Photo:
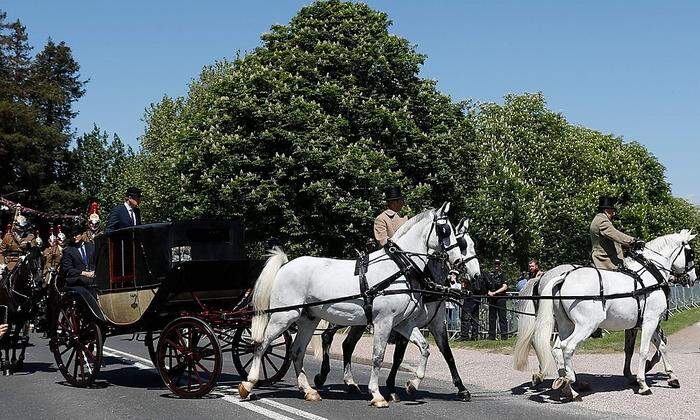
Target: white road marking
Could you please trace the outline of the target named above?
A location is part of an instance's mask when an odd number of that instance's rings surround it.
[[[310,413],[278,402],[267,398],[262,398],[258,400],[263,403],[288,412],[295,415],[312,420],[328,420],[327,418]]]
[[[229,395],[224,396],[223,399],[225,401],[275,420],[295,420],[292,418],[260,406],[254,404],[254,402],[259,402],[294,415],[310,420],[328,420],[328,419],[267,398],[261,398],[256,400],[246,401],[240,400],[237,389],[233,387],[225,386],[217,386],[215,390],[229,393]],[[130,359],[134,362],[133,366],[143,370],[151,370],[156,369],[150,360],[125,352],[105,346],[103,346],[103,353],[109,356],[118,357],[125,359]]]
[[[279,420],[295,420],[292,418],[284,415],[257,405],[254,405],[252,401],[241,401],[239,396],[229,395],[223,398],[224,401],[231,403],[235,405],[252,411],[265,416],[272,419]]]
[[[112,356],[116,355],[137,361],[147,365],[147,369],[155,368],[151,360],[144,358],[128,353],[115,349],[103,345],[103,353],[105,349],[109,352],[113,353]]]

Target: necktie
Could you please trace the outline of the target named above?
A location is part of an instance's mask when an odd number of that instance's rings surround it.
[[[87,267],[88,264],[87,257],[84,245],[81,245],[80,250],[80,252],[83,262]]]
[[[129,209],[130,217],[133,226],[137,225],[136,224],[135,213],[133,209]]]

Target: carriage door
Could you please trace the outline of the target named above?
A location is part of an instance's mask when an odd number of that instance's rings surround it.
[[[136,249],[132,230],[125,232],[118,232],[109,237],[109,283],[108,290],[100,296],[100,304],[107,318],[115,324],[130,324],[141,318],[141,306],[139,300],[139,292],[136,286]]]

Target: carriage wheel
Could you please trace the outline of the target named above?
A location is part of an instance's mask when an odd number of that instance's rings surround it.
[[[50,346],[60,371],[68,383],[77,387],[87,387],[93,383],[100,370],[102,363],[103,337],[100,327],[91,315],[85,303],[73,296],[69,296],[60,301],[51,331],[53,331]]]
[[[161,335],[161,331],[150,331],[149,329],[146,333],[144,340],[146,346],[149,354],[150,359],[154,366],[157,367],[157,357],[156,346],[158,342]]]
[[[177,319],[168,324],[161,334],[158,343],[156,355],[156,366],[166,386],[175,394],[182,398],[199,398],[209,393],[216,384],[222,368],[222,357],[219,343],[214,332],[206,323],[199,319],[191,317]]]
[[[283,334],[272,342],[265,352],[262,359],[260,377],[258,383],[262,386],[268,386],[283,379],[289,369],[291,362],[290,351],[292,343],[292,338],[290,333],[286,331]],[[240,327],[236,332],[231,351],[233,362],[239,375],[243,378],[247,378],[254,354],[254,343],[251,337],[251,332],[250,327]]]

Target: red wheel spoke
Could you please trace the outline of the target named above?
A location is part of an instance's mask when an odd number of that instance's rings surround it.
[[[263,374],[266,379],[270,377],[269,376],[267,372],[266,363],[265,365],[264,360],[261,360],[262,370],[263,368]]]
[[[272,352],[265,354],[268,356],[274,356],[280,359],[284,360],[286,358],[283,356],[281,356],[273,352]]]
[[[166,343],[170,344],[174,349],[183,354],[187,353],[186,349],[178,344],[169,339],[166,338]]]
[[[72,360],[75,355],[76,351],[75,348],[72,348],[73,351],[72,352],[67,361],[65,365],[66,369],[70,366]]]
[[[211,372],[204,366],[199,362],[197,362],[196,365],[200,367],[206,374],[211,375]]]

